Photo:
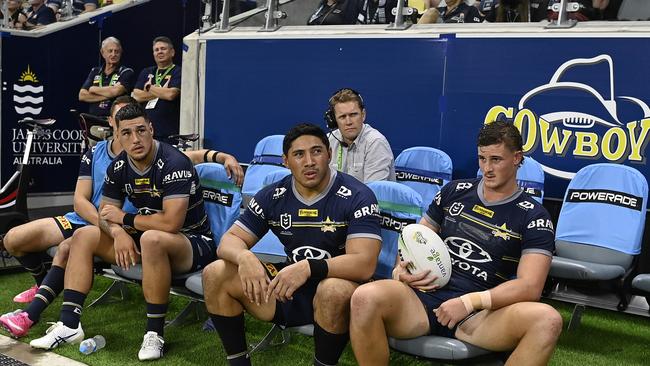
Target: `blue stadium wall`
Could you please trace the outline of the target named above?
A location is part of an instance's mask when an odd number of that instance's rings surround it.
[[[449,34],[424,36],[420,33],[411,38],[387,32],[369,37],[365,35],[302,36],[241,33],[207,36],[204,105],[204,134],[206,146],[234,153],[242,161],[250,161],[256,141],[267,135],[283,133],[295,123],[309,121],[324,126],[323,117],[329,96],[339,88],[350,87],[362,93],[367,109],[367,121],[388,137],[395,155],[407,147],[422,145],[440,148],[453,158],[455,178],[473,177],[477,172],[476,145],[477,131],[483,123],[499,118],[510,120],[523,131],[526,155],[533,157],[546,167],[546,198],[562,198],[569,178],[583,166],[600,162],[614,162],[631,166],[650,176],[646,147],[650,137],[650,72],[650,44],[648,34],[620,35],[577,34],[511,35]]]
[[[16,121],[24,117],[57,119],[56,123],[43,138],[34,143],[31,193],[72,192],[75,186],[82,148],[78,123],[69,112],[70,108],[86,113],[88,107],[78,101],[78,91],[92,67],[100,63],[99,40],[109,36],[114,36],[121,40],[124,51],[122,58],[123,64],[132,67],[137,75],[142,68],[154,64],[151,43],[157,35],[166,35],[176,43],[176,63],[180,63],[182,56],[182,37],[198,28],[199,1],[173,0],[155,0],[117,12],[97,16],[95,21],[87,22],[51,32],[44,31],[38,38],[19,34],[2,33],[2,68],[1,163],[2,183],[6,182],[15,169],[15,164],[22,155],[27,132],[17,126]]]

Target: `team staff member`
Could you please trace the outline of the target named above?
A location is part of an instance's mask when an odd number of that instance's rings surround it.
[[[17,259],[34,277],[36,285],[16,296],[13,301],[23,303],[31,303],[25,310],[6,314],[0,317],[0,324],[15,337],[25,336],[30,328],[40,319],[40,315],[45,309],[63,289],[64,274],[68,256],[70,239],[74,231],[90,223],[94,224],[98,222],[97,208],[100,203],[102,188],[106,170],[111,161],[124,150],[118,140],[100,141],[93,149],[87,150],[80,163],[79,175],[74,194],[74,211],[62,216],[39,219],[11,229],[4,238],[3,243],[7,251]],[[124,106],[130,103],[136,103],[134,99],[128,96],[121,96],[116,99],[112,107],[109,122],[115,132],[114,115]],[[58,248],[51,267],[47,274],[42,258],[42,253],[50,247],[58,244]],[[128,201],[123,209],[128,212],[136,212],[133,206]]]
[[[162,139],[174,134],[178,134],[180,115],[181,67],[172,63],[175,52],[172,41],[167,37],[160,36],[155,38],[153,42],[153,54],[156,65],[142,70],[137,80],[133,94],[134,98],[144,105],[148,118],[152,121],[155,128],[155,138]]]
[[[51,349],[65,343],[78,343],[83,339],[84,333],[79,321],[86,296],[90,289],[93,276],[92,263],[94,254],[109,262],[127,269],[141,259],[143,275],[142,287],[147,305],[147,321],[146,332],[138,356],[140,360],[158,359],[163,356],[163,329],[168,304],[172,273],[183,273],[199,270],[215,259],[216,248],[204,207],[199,179],[189,158],[170,145],[153,139],[153,130],[143,108],[138,104],[129,104],[116,113],[117,137],[125,150],[107,167],[102,200],[99,210],[99,227],[93,226],[84,227],[76,232],[72,239],[70,258],[66,269],[64,297],[59,322],[43,337],[32,341],[30,345],[36,348]],[[120,208],[127,197],[138,210],[138,214],[125,213]]]
[[[219,259],[203,270],[203,285],[206,305],[222,342],[230,365],[250,365],[244,327],[244,310],[259,319],[287,326],[314,323],[315,365],[335,365],[348,341],[349,298],[359,283],[368,280],[374,272],[381,242],[377,201],[370,189],[350,176],[330,168],[331,151],[326,135],[318,126],[303,123],[291,129],[283,140],[283,161],[293,174],[259,191],[249,204],[247,210],[222,238],[218,250]],[[280,238],[289,259],[282,265],[262,264],[249,249],[270,229]]]
[[[330,164],[335,169],[351,175],[364,183],[380,180],[386,180],[395,181],[395,173],[393,153],[386,138],[378,131],[365,122],[366,111],[363,99],[359,93],[349,88],[345,88],[336,92],[329,100],[329,108],[325,114],[326,124],[332,131],[329,135],[329,141],[334,155]]]
[[[88,110],[91,115],[103,116],[109,115],[111,105],[114,99],[119,96],[128,94],[133,87],[134,77],[134,72],[131,68],[121,65],[122,47],[120,41],[114,37],[108,37],[102,41],[101,50],[101,55],[104,60],[104,65],[92,68],[87,78],[79,91],[79,101],[89,103],[89,109]]]
[[[363,285],[356,290],[351,301],[351,336],[354,353],[360,365],[386,365],[390,356],[386,337],[411,338],[431,334],[453,337],[489,350],[498,351],[514,350],[507,361],[507,365],[546,365],[551,357],[562,328],[562,319],[557,311],[548,305],[538,302],[549,270],[554,249],[554,230],[549,215],[543,207],[516,185],[516,172],[523,159],[521,134],[512,124],[505,122],[494,122],[483,127],[478,135],[478,159],[483,178],[454,181],[446,185],[436,196],[420,223],[438,232],[445,242],[452,257],[452,273],[449,283],[439,290],[426,278],[427,272],[411,276],[406,269],[407,263],[401,262],[393,270],[393,280],[382,280]]]

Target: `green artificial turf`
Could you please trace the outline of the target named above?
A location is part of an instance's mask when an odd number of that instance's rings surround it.
[[[583,315],[581,327],[576,331],[571,333],[564,331],[551,361],[551,365],[650,365],[650,318],[588,308]],[[60,354],[91,365],[143,365],[136,358],[142,339],[146,320],[144,303],[139,286],[129,285],[129,298],[125,301],[92,307],[84,310],[82,324],[87,337],[102,334],[107,340],[106,348],[88,356],[81,355],[76,347],[66,346],[55,350]],[[154,363],[161,365],[225,365],[225,356],[215,333],[201,330],[202,324],[198,322],[183,326],[167,328],[165,332],[166,352],[162,360]],[[311,365],[313,350],[312,338],[294,333],[289,344],[252,355],[253,364],[264,365]],[[33,282],[28,274],[0,275],[0,312],[5,313],[17,309],[12,299],[15,294],[29,287]],[[43,315],[41,322],[33,327],[29,335],[21,340],[26,342],[43,334],[49,325],[45,322],[58,320],[59,298]],[[249,342],[261,339],[270,328],[269,324],[247,317],[246,323]],[[429,363],[392,351],[391,365],[425,365]],[[88,298],[87,304],[97,297],[111,282],[107,279],[96,275],[93,290]],[[168,314],[173,317],[189,300],[173,296]],[[571,313],[572,305],[558,302],[549,302],[560,311],[566,323]],[[341,358],[340,365],[352,365],[357,364],[349,346]]]

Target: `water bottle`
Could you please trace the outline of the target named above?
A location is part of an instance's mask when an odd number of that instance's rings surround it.
[[[89,339],[84,340],[80,345],[79,350],[82,354],[88,355],[97,351],[103,348],[106,343],[105,338],[101,335],[97,335]]]

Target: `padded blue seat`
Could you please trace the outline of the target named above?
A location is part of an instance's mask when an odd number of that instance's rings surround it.
[[[263,180],[268,174],[277,170],[287,169],[283,166],[282,153],[282,146],[284,135],[272,135],[264,138],[257,143],[254,152],[254,157],[250,164],[246,170],[242,190],[242,194],[246,196],[254,196],[264,185]]]
[[[423,147],[419,146],[405,149],[397,157],[395,161],[396,181],[408,186],[420,194],[422,199],[422,212],[426,212],[434,197],[440,189],[452,179],[452,175],[453,167],[451,159],[446,153],[441,150],[430,147]]]
[[[650,274],[640,274],[635,277],[632,282],[632,287],[650,293]]]
[[[531,157],[525,157],[522,165],[518,168],[516,178],[518,185],[522,188],[536,200],[540,203],[543,203],[544,193],[544,186],[545,176],[541,164]],[[483,172],[479,169],[477,173],[477,177],[481,177]]]
[[[443,360],[465,360],[490,355],[492,352],[472,345],[468,343],[455,339],[437,336],[424,336],[408,340],[402,339],[389,338],[389,346],[396,350],[413,355],[430,359]]]

